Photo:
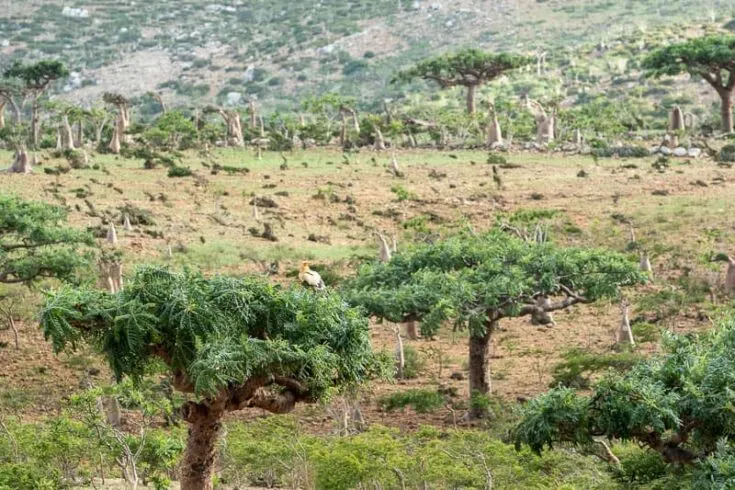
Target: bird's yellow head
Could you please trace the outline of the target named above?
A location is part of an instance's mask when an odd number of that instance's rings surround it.
[[[301,264],[301,269],[299,270],[303,273],[306,272],[310,270],[308,261],[303,261]]]

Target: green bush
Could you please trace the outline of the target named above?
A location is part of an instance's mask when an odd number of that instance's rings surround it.
[[[645,158],[650,156],[650,152],[645,148],[638,146],[624,146],[620,147],[608,147],[594,148],[591,153],[593,157],[604,158],[609,158],[614,156],[622,158]]]
[[[499,164],[497,165],[507,164],[507,160],[504,156],[493,153],[488,154],[487,163],[490,164],[494,164],[492,165]]]
[[[590,378],[593,374],[610,369],[618,371],[625,371],[631,368],[634,364],[643,358],[639,355],[629,352],[601,354],[591,352],[576,348],[570,350],[563,354],[564,361],[556,365],[552,370],[552,378],[551,387],[560,386],[584,389],[590,386]]]
[[[413,408],[418,413],[430,413],[442,407],[445,403],[444,396],[434,390],[413,389],[402,392],[400,392],[385,396],[379,400],[379,406],[385,411],[390,412],[398,409],[402,410],[409,406]]]
[[[412,346],[406,345],[404,348],[404,364],[403,375],[405,379],[414,379],[419,377],[424,370],[426,365],[426,361],[422,355],[414,348]]]
[[[728,144],[723,147],[718,154],[717,159],[721,162],[725,162],[730,163],[735,162],[735,144]]]
[[[187,167],[177,166],[171,166],[167,172],[168,177],[187,177],[193,175],[193,173],[191,169]]]

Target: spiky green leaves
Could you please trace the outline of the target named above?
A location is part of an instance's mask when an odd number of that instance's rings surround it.
[[[622,255],[600,250],[563,248],[550,244],[529,243],[496,230],[480,235],[466,233],[429,245],[423,245],[394,256],[390,262],[370,264],[363,267],[355,278],[346,285],[348,299],[354,304],[359,305],[375,316],[397,322],[409,319],[421,319],[423,333],[433,335],[443,322],[450,321],[461,327],[468,327],[473,335],[482,335],[488,318],[516,317],[539,295],[563,298],[573,294],[583,298],[585,302],[615,296],[621,286],[632,285],[644,281],[635,264]]]
[[[66,212],[63,208],[39,202],[30,202],[6,195],[0,195],[0,282],[29,284],[41,278],[57,278],[67,281],[79,281],[91,267],[91,256],[81,250],[93,244],[93,237],[87,233],[65,226]]]
[[[460,85],[465,86],[476,86],[491,81],[506,72],[528,65],[532,61],[529,57],[506,53],[493,54],[476,49],[467,49],[454,53],[440,56],[423,61],[412,68],[398,74],[395,80],[408,81],[419,78],[436,82],[443,88]]]
[[[598,382],[591,396],[579,396],[569,389],[557,388],[529,403],[515,432],[517,444],[526,444],[536,451],[563,441],[584,445],[592,441],[593,436],[636,441],[659,451],[667,461],[688,462],[700,455],[714,454],[721,439],[731,440],[735,434],[735,394],[732,389],[735,378],[735,319],[730,319],[713,331],[701,337],[668,335],[664,344],[666,353],[641,363],[625,375],[610,374]],[[728,442],[729,451],[733,449],[732,443]]]
[[[41,317],[42,329],[58,351],[83,338],[93,341],[106,356],[117,376],[141,376],[153,360],[162,359],[174,373],[182,373],[197,395],[210,396],[227,387],[240,385],[250,378],[262,376],[281,376],[298,381],[315,397],[323,396],[331,386],[359,383],[371,375],[378,366],[371,350],[367,320],[335,294],[317,294],[303,290],[287,290],[255,278],[204,277],[194,273],[175,273],[165,269],[149,267],[139,270],[121,293],[113,294],[66,288],[48,295]]]

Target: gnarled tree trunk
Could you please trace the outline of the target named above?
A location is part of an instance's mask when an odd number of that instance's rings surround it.
[[[189,403],[184,414],[184,419],[189,423],[189,427],[187,444],[181,465],[181,490],[213,490],[213,478],[216,466],[217,452],[217,442],[222,430],[222,421],[225,410],[215,407],[209,407],[202,403]]]
[[[32,173],[32,166],[25,148],[21,148],[17,150],[16,149],[14,162],[8,170],[7,169],[8,173],[16,173],[27,174]]]
[[[67,150],[75,150],[74,139],[72,129],[68,119],[68,116],[64,115],[62,121],[60,128],[61,132],[61,143],[62,149]]]
[[[225,110],[220,108],[218,111],[225,123],[227,128],[227,144],[238,147],[244,147],[244,140],[242,130],[240,114],[238,112]]]
[[[491,321],[487,323],[485,335],[477,336],[471,334],[469,338],[469,386],[471,399],[475,396],[480,395],[484,396],[491,392],[491,377],[489,369],[491,350],[491,344],[492,334],[497,326],[497,321]],[[474,419],[481,418],[486,415],[483,409],[474,404],[470,408],[470,417]]]

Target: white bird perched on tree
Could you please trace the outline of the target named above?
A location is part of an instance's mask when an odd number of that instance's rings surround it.
[[[303,261],[301,265],[299,276],[300,281],[304,283],[317,290],[324,290],[325,286],[324,282],[318,272],[311,270],[307,261]]]

